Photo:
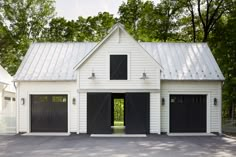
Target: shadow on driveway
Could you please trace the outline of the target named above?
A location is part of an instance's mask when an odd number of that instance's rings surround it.
[[[215,137],[171,137],[164,135],[151,135],[146,138],[92,138],[87,135],[72,135],[68,137],[43,137],[23,136],[18,135],[14,136],[0,136],[0,156],[3,157],[7,156],[18,157],[68,157],[79,156],[86,157],[84,156],[97,157],[131,157],[172,156],[176,157],[189,156],[236,156],[236,140],[230,138],[217,136]]]

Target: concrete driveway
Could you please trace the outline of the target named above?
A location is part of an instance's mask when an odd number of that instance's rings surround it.
[[[41,137],[23,136],[17,135],[15,136],[0,136],[0,157],[10,156],[15,157],[61,157],[59,156],[66,157],[80,156],[85,157],[85,156],[96,157],[107,157],[105,156],[114,157],[135,157],[168,156],[173,157],[192,156],[236,156],[236,140],[231,138],[223,137],[171,137],[164,135],[161,136],[157,135],[151,135],[145,138],[92,138],[85,135],[72,135],[68,137]]]

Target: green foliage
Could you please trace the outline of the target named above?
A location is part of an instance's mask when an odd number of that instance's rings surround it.
[[[100,13],[96,16],[85,18],[84,18],[80,16],[75,22],[74,20],[68,21],[66,19],[62,18],[55,18],[50,21],[49,26],[50,27],[45,28],[40,41],[62,42],[73,41],[92,41],[97,42],[101,40],[107,33],[110,28],[116,23],[116,19],[112,15],[107,12],[102,12],[104,13]]]
[[[230,10],[226,16],[224,16],[216,26],[213,32],[212,33],[209,44],[213,51],[215,58],[216,58],[225,77],[225,79],[223,89],[223,116],[226,117],[230,117],[232,116],[232,112],[233,106],[234,104],[236,106],[236,56],[236,3],[234,3],[233,7],[231,7],[235,9]]]
[[[136,39],[138,39],[138,33],[137,35],[138,27],[138,23],[142,14],[142,10],[143,4],[142,0],[128,0],[127,3],[123,2],[121,6],[119,8],[120,19],[119,19],[122,24],[124,24],[125,27],[128,32]]]
[[[1,34],[0,39],[1,43],[0,56],[1,56],[0,60],[0,64],[8,70],[11,74],[15,73],[23,58],[29,46],[30,42],[35,41],[39,38],[44,26],[45,26],[52,17],[54,13],[54,0],[2,0],[0,6],[1,4],[0,11],[0,30]]]
[[[114,121],[117,122],[115,121],[119,122],[123,122],[124,120],[124,99],[114,99]]]

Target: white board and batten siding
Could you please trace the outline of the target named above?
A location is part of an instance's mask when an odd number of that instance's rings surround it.
[[[169,133],[169,110],[170,110],[169,106],[170,102],[169,101],[170,97],[168,97],[172,94],[181,94],[186,95],[190,94],[197,95],[197,94],[202,95],[207,95],[207,133],[216,132],[220,133],[222,132],[221,127],[221,108],[222,103],[221,92],[222,82],[218,81],[161,81],[161,98],[165,98],[165,104],[161,106],[161,132],[165,132]],[[217,100],[217,105],[214,105],[214,98],[218,99]]]
[[[84,64],[79,67],[77,75],[77,89],[79,89],[79,95],[80,99],[79,106],[79,133],[87,133],[87,92],[141,92],[150,92],[150,133],[160,133],[160,71],[160,67],[138,44],[135,40],[134,40],[125,32],[120,30],[116,30],[97,50],[93,53],[91,57],[86,60]],[[128,62],[128,80],[110,80],[110,55],[120,55],[127,55]],[[141,80],[140,78],[144,72],[147,74],[148,78],[147,80]],[[92,80],[87,78],[94,72],[96,79]]]
[[[18,127],[17,132],[25,132],[29,133],[30,131],[30,104],[31,106],[30,99],[30,95],[40,95],[40,94],[44,95],[48,95],[63,94],[68,95],[68,132],[77,132],[78,128],[78,102],[76,88],[75,90],[76,82],[74,81],[68,81],[66,82],[18,82],[17,87],[17,95],[18,93],[17,100],[18,112],[17,123]],[[25,98],[25,105],[21,104],[21,98]],[[76,97],[76,104],[72,104],[72,99]]]

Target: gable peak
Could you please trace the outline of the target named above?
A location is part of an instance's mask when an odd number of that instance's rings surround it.
[[[115,24],[111,27],[112,28],[108,30],[108,34],[109,33],[111,32],[115,29],[121,28],[121,29],[125,30],[125,26],[122,24],[118,22],[118,23]]]

